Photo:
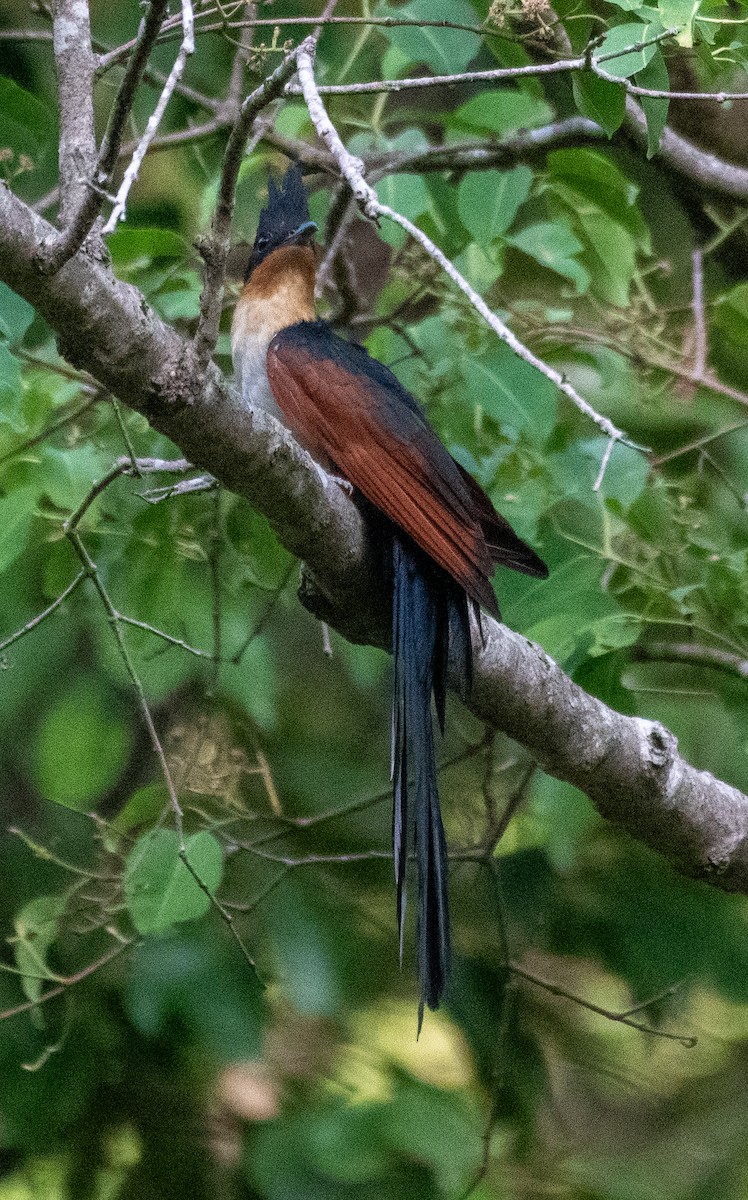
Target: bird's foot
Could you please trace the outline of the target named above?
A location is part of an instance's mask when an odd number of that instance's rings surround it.
[[[340,476],[333,475],[329,477],[333,480],[332,481],[339,485],[341,488],[349,497],[353,495],[355,489],[353,484],[347,479]]]

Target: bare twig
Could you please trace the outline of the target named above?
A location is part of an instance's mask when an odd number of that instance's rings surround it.
[[[634,650],[634,657],[640,660],[674,662],[713,668],[724,671],[744,679],[748,679],[748,661],[738,655],[718,648],[690,642],[683,643],[664,641],[638,643]]]
[[[0,465],[40,444],[58,430],[71,423],[90,409],[97,403],[104,398],[104,389],[96,389],[95,394],[91,396],[83,403],[73,410],[61,416],[45,428],[42,432],[27,439],[1,456],[0,457]]]
[[[525,66],[461,72],[448,75],[421,76],[395,80],[384,80],[347,84],[315,85],[319,95],[335,95],[395,92],[478,82],[500,82],[509,80],[582,71],[590,68],[591,51],[600,39],[594,39],[584,54],[576,57]],[[599,55],[593,60],[597,63],[617,59],[658,43],[673,36],[677,29],[668,29],[662,33],[620,49]],[[290,85],[286,90],[288,94],[303,94],[301,79],[298,85]],[[611,76],[613,81],[625,87],[629,80]]]
[[[0,31],[0,41],[33,41],[52,42],[54,36],[52,30],[22,29],[4,29]]]
[[[72,594],[86,577],[85,571],[81,571],[64,590],[46,609],[0,643],[0,654],[27,634],[31,632],[64,603],[67,598]]]
[[[61,983],[37,998],[0,1012],[0,1021],[5,1020],[36,1008],[40,1004],[44,1003],[61,994],[71,987],[98,971],[121,954],[135,943],[135,939],[126,939],[92,963],[71,975],[62,978]]]
[[[694,338],[693,369],[694,375],[703,376],[707,367],[707,332],[704,303],[703,282],[703,255],[701,249],[695,248],[692,254],[692,274],[693,286],[692,305]]]
[[[578,1005],[611,1021],[627,1025],[637,1030],[663,1039],[676,1041],[689,1050],[697,1045],[697,1037],[682,1035],[659,1029],[632,1019],[631,1013],[640,1011],[675,991],[675,987],[671,987],[623,1012],[618,1012],[590,1002],[560,986],[543,979],[521,967],[517,963],[511,962],[507,966],[512,973],[554,995],[570,1000]]]
[[[182,811],[167,759],[157,732],[144,689],[124,639],[119,616],[104,585],[97,566],[86,549],[72,520],[65,522],[64,531],[83,566],[85,575],[92,581],[107,614],[122,659],[138,700],[139,706],[163,775],[180,837],[180,847],[184,845]],[[78,511],[84,510],[88,506],[84,500]]]
[[[151,634],[164,641],[168,644],[181,649],[196,657],[212,660],[214,656],[211,652],[195,647],[183,640],[167,633],[160,629],[150,624],[125,615],[115,610],[116,619],[120,622],[138,628]]]
[[[698,147],[666,126],[661,136],[658,158],[673,170],[702,186],[740,200],[748,199],[748,169],[728,162],[705,150]],[[644,114],[634,98],[628,95],[626,102],[626,116],[625,127],[637,145],[646,149],[648,141],[647,122]]]
[[[174,484],[148,490],[140,494],[142,499],[151,504],[155,504],[174,497],[182,495],[214,490],[220,486],[219,482],[213,475],[204,475],[188,480],[184,480]]]
[[[239,111],[244,88],[244,80],[248,57],[248,53],[252,45],[253,31],[253,22],[256,17],[256,3],[252,0],[246,2],[247,20],[243,23],[238,45],[235,53],[224,105],[227,111],[233,113],[235,119]]]
[[[335,16],[326,10],[319,16],[310,16],[267,18],[250,18],[226,20],[223,11],[221,22],[203,24],[219,11],[219,7],[205,8],[198,15],[200,32],[222,32],[228,29],[271,27],[276,28],[312,26],[319,30],[328,25],[341,24],[392,27],[440,28],[471,32],[481,36],[490,36],[510,41],[514,40],[504,32],[485,26],[464,24],[447,20],[427,20],[410,18]],[[124,57],[132,46],[131,41],[100,55],[99,70],[105,70]],[[164,26],[164,37],[178,25],[177,19],[173,18]]]
[[[182,21],[183,37],[178,54],[158,101],[129,164],[117,194],[114,207],[102,231],[104,234],[114,232],[118,221],[124,217],[127,198],[138,173],[143,160],[160,124],[174,89],[183,74],[187,59],[194,51],[194,18],[191,0],[182,0]]]
[[[730,102],[740,102],[748,100],[748,92],[728,92],[724,91],[716,93],[647,88],[634,83],[629,79],[614,75],[599,66],[606,56],[593,56],[589,59],[589,66],[593,73],[605,81],[622,86],[629,95],[637,97],[657,98],[680,101],[713,102],[721,105]],[[623,52],[628,53],[636,49],[632,47]],[[670,30],[665,36],[670,36],[674,31]]]
[[[593,491],[598,492],[602,485],[607,468],[616,440],[615,438],[610,438],[607,444],[601,461],[601,465],[597,476],[593,485]]]

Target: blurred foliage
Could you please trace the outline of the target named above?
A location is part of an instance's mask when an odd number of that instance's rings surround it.
[[[483,730],[453,701],[442,756],[457,958],[448,1004],[416,1035],[416,999],[409,943],[398,967],[388,843],[388,659],[333,636],[333,656],[294,595],[295,566],[248,504],[223,492],[148,497],[159,479],[119,477],[87,507],[78,531],[116,611],[141,624],[119,625],[186,813],[186,864],[180,856],[165,784],[108,615],[61,527],[121,454],[175,458],[179,451],[61,362],[49,331],[30,306],[0,284],[0,644],[76,585],[47,618],[2,651],[3,935],[0,1041],[0,1200],[147,1200],[174,1196],[311,1200],[459,1197],[563,1197],[579,1200],[742,1200],[747,1194],[748,945],[745,901],[689,882],[601,821],[575,790],[536,771],[523,749]],[[331,291],[323,300],[417,394],[445,442],[552,567],[548,584],[502,575],[496,582],[506,622],[544,645],[584,687],[621,711],[664,720],[694,764],[748,789],[747,689],[735,666],[747,660],[748,300],[745,211],[665,172],[655,157],[669,102],[646,99],[650,162],[619,140],[557,149],[500,170],[385,174],[379,196],[420,224],[529,344],[651,455],[617,445],[595,492],[607,441],[540,376],[509,352],[399,228],[354,224],[344,252],[357,311]],[[581,112],[613,135],[625,117],[622,87],[587,72],[508,84],[330,98],[330,112],[353,153],[389,153],[496,139]],[[194,240],[211,219],[225,130],[148,156],[122,225],[108,241],[114,268],[185,334],[194,331],[202,277]],[[609,73],[657,89],[686,68],[693,87],[745,89],[748,18],[743,0],[726,9],[716,0],[600,0],[587,12],[562,0],[557,9],[576,53],[597,36],[603,53],[650,44],[605,62]],[[493,4],[488,34],[416,24],[330,26],[319,43],[320,78],[340,82],[531,63],[549,11],[528,0],[520,11]],[[40,202],[56,184],[56,102],[48,41],[1,41],[0,168],[24,199]],[[225,95],[238,35],[214,22],[188,66],[187,83],[211,98]],[[488,18],[487,0],[355,4],[340,12],[476,25]],[[263,142],[242,167],[235,239],[251,239],[269,174],[283,157]],[[119,45],[137,29],[137,3],[91,4],[98,49]],[[710,378],[699,381],[692,302],[694,247],[702,247]],[[254,83],[298,29],[257,30],[247,78]],[[313,138],[302,103],[279,105],[274,128],[286,138]],[[207,110],[181,94],[170,103],[163,132],[199,125]],[[313,177],[312,213],[323,228],[331,203],[328,176]],[[121,66],[99,80],[96,112],[103,126]],[[0,24],[19,29],[29,21],[27,4],[4,0]],[[132,121],[141,130],[157,95],[150,81],[139,90]],[[727,653],[709,666],[678,658],[683,643]],[[317,13],[317,5],[277,0],[270,16]],[[516,811],[495,853],[491,833],[507,805]],[[158,45],[153,65],[168,71],[175,42]],[[229,303],[217,355],[228,372]]]

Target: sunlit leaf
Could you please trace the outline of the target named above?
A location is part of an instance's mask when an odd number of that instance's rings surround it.
[[[658,23],[646,25],[636,22],[613,26],[606,34],[598,49],[594,52],[594,56],[606,73],[621,78],[629,77],[644,69],[653,57],[657,49],[657,43],[651,40],[664,30]],[[624,53],[620,52],[637,45],[639,49]],[[613,54],[612,59],[606,56]]]

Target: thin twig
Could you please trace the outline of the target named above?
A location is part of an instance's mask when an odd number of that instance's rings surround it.
[[[592,1003],[560,986],[543,979],[521,967],[517,963],[511,962],[507,966],[512,973],[554,995],[571,1001],[586,1009],[614,1022],[627,1025],[641,1032],[664,1039],[676,1041],[689,1050],[697,1045],[697,1037],[682,1035],[658,1029],[634,1020],[629,1013],[637,1012],[662,998],[662,995],[669,994],[671,989],[654,997],[623,1012],[617,1012]]]
[[[71,520],[64,524],[64,531],[83,566],[85,575],[91,580],[106,611],[125,668],[135,691],[146,727],[163,774],[180,839],[180,847],[184,844],[182,811],[167,759],[157,732],[143,686],[125,642],[118,613],[104,585],[98,568],[85,547]],[[85,502],[80,507],[85,511]]]
[[[168,499],[182,495],[215,490],[221,485],[213,475],[203,475],[189,480],[184,480],[174,484],[156,488],[140,493],[141,498],[151,504],[156,504]],[[190,464],[186,464],[188,469]]]
[[[0,465],[22,454],[43,442],[59,429],[72,422],[89,410],[105,396],[103,389],[96,389],[95,394],[91,396],[83,403],[71,412],[65,414],[49,425],[40,433],[29,438],[17,446],[0,456]]]
[[[693,286],[692,305],[694,338],[693,369],[694,375],[703,376],[707,367],[707,332],[704,303],[703,280],[703,255],[701,249],[695,248],[692,254],[692,274]]]
[[[314,26],[320,30],[328,25],[341,24],[389,27],[407,27],[426,28],[431,27],[471,32],[481,36],[492,36],[507,41],[514,41],[506,33],[490,27],[466,24],[444,20],[380,17],[340,17],[324,13],[318,17],[310,16],[226,20],[222,9],[215,7],[202,10],[198,15],[200,32],[222,32],[228,29],[264,27],[276,28],[306,26]],[[101,54],[99,60],[99,70],[103,71],[124,57],[132,47],[132,42],[127,42],[118,47]],[[164,24],[164,40],[178,25],[178,18],[172,18]],[[222,18],[221,23],[201,24],[220,11]]]
[[[124,218],[127,199],[130,190],[137,176],[143,160],[160,124],[174,89],[183,74],[187,59],[194,51],[194,20],[191,0],[182,0],[182,19],[183,37],[178,54],[153,112],[129,164],[117,194],[114,207],[102,231],[105,234],[113,232],[119,220]]]
[[[616,440],[615,438],[610,438],[606,445],[598,474],[593,485],[593,491],[598,492],[602,485],[607,468]]]
[[[238,665],[250,644],[262,633],[268,621],[287,585],[296,565],[295,561],[291,560],[278,586],[274,589],[273,594],[257,622],[248,634],[237,651],[232,655],[230,662],[234,665]]]
[[[748,679],[748,660],[736,654],[713,647],[696,643],[684,642],[654,641],[656,642],[642,642],[635,647],[633,652],[635,659],[647,661],[662,661],[704,666],[722,670],[744,679]]]
[[[253,22],[256,17],[256,3],[252,0],[246,2],[247,19],[246,23],[242,23],[242,30],[232,65],[231,73],[226,94],[225,107],[229,112],[233,112],[235,119],[239,111],[244,88],[244,78],[253,37]]]
[[[63,591],[46,609],[0,643],[0,654],[13,644],[32,631],[37,627],[58,608],[62,605],[67,598],[72,594],[86,577],[85,571],[81,571]]]
[[[37,998],[0,1012],[0,1021],[5,1020],[17,1015],[33,1010],[39,1005],[63,993],[70,987],[80,982],[102,968],[136,943],[134,938],[121,942],[114,948],[86,967],[70,975],[63,978],[61,983]]]
[[[591,51],[600,39],[594,39],[581,56],[543,63],[514,67],[461,72],[448,75],[421,76],[396,80],[383,80],[349,84],[317,85],[316,89],[320,95],[336,95],[393,92],[480,82],[498,82],[514,79],[576,72],[589,69],[592,60]],[[671,28],[653,37],[598,56],[594,59],[595,63],[617,59],[631,53],[638,52],[673,36],[677,29]],[[288,94],[304,94],[300,79],[299,85],[290,85],[286,90]],[[625,86],[629,80],[611,76],[612,81]]]
[[[209,651],[203,650],[193,646],[185,641],[170,634],[150,624],[116,611],[116,619],[125,624],[138,628],[155,636],[170,645],[184,650],[194,656],[212,660],[215,656]]]

